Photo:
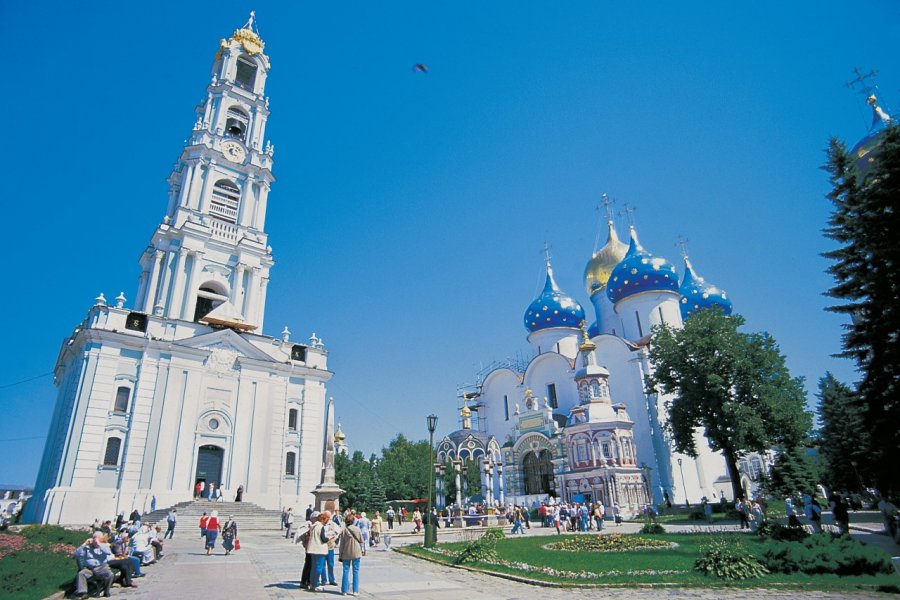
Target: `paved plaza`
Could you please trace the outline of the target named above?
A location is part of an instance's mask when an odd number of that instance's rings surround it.
[[[147,568],[147,576],[136,581],[140,587],[133,590],[114,587],[113,596],[125,598],[179,598],[229,595],[237,598],[258,600],[340,596],[340,587],[326,587],[326,592],[315,594],[298,588],[303,558],[302,547],[290,543],[276,531],[245,532],[240,535],[242,549],[226,557],[220,546],[213,556],[206,556],[196,528],[181,526],[176,532],[176,538],[166,542],[166,557],[156,565]],[[473,600],[510,600],[540,598],[544,600],[572,600],[573,590],[536,586],[415,559],[380,547],[370,551],[362,560],[360,597],[393,600],[458,600],[463,597]],[[702,600],[724,598],[726,593],[720,590],[649,588],[582,588],[577,591],[578,597],[624,599],[690,598]],[[763,592],[767,598],[884,598],[877,594],[825,594],[820,592],[733,590],[726,592],[729,600],[758,599]],[[853,535],[883,547],[895,556],[900,550],[888,538],[858,529]],[[422,537],[405,533],[392,536],[392,547],[419,542]],[[441,540],[477,535],[473,529],[465,531],[440,529]],[[554,529],[534,527],[525,535],[553,535]],[[635,532],[640,525],[627,523],[608,531]],[[691,529],[687,527],[668,526],[671,531]],[[340,584],[340,563],[336,561],[337,580]],[[402,531],[409,532],[410,528],[406,523]]]

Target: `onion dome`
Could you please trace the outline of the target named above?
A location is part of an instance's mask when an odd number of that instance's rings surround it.
[[[680,304],[682,319],[685,320],[690,316],[701,310],[712,307],[718,307],[726,315],[730,315],[732,311],[732,303],[724,291],[713,285],[708,283],[696,273],[688,258],[685,256],[685,273],[680,288],[682,296]]]
[[[877,98],[872,94],[867,100],[868,104],[872,106],[873,112],[872,124],[868,133],[851,149],[850,154],[856,160],[857,170],[861,176],[865,176],[869,171],[879,150],[881,139],[892,119],[877,103]]]
[[[663,258],[655,258],[640,245],[635,231],[632,226],[629,248],[624,258],[612,271],[607,287],[607,296],[614,303],[631,296],[644,292],[678,291],[678,279],[673,265]]]
[[[334,435],[334,440],[336,444],[341,444],[346,438],[346,436],[342,430],[340,423],[339,422],[338,428]]]
[[[597,321],[596,321],[590,325],[587,330],[588,336],[592,338],[600,335],[600,330],[599,325]]]
[[[599,251],[595,252],[585,268],[584,279],[587,292],[591,296],[605,288],[613,270],[625,256],[628,246],[619,240],[613,222],[608,220],[609,233],[607,242]]]
[[[551,266],[548,260],[545,285],[540,295],[529,305],[524,316],[524,324],[529,333],[555,327],[579,328],[584,321],[585,315],[583,308],[575,299],[561,291],[554,280]]]

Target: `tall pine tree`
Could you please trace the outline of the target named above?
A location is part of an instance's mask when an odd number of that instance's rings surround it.
[[[822,425],[818,435],[819,451],[823,464],[823,480],[831,490],[861,491],[862,483],[858,475],[858,470],[867,460],[867,450],[870,444],[869,436],[863,422],[864,413],[857,394],[850,387],[836,379],[829,371],[819,382],[819,414]]]
[[[833,261],[829,269],[836,282],[827,294],[841,302],[829,309],[850,316],[843,339],[843,356],[854,359],[862,376],[857,389],[862,407],[862,429],[869,434],[865,462],[858,464],[861,475],[885,493],[900,492],[900,480],[895,475],[897,465],[900,461],[900,300],[900,178],[900,127],[892,125],[885,130],[871,169],[862,178],[855,168],[855,157],[849,156],[843,143],[833,140],[829,148],[827,169],[830,174],[833,188],[828,197],[835,206],[824,235],[839,243],[839,248],[824,254]]]

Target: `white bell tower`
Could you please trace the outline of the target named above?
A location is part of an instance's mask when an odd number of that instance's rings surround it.
[[[136,309],[161,317],[220,325],[261,333],[264,320],[266,292],[271,267],[274,263],[264,228],[267,197],[274,179],[272,171],[274,148],[264,137],[269,110],[264,90],[270,65],[252,13],[248,21],[227,40],[222,39],[215,58],[206,97],[198,107],[192,134],[168,181],[170,187],[167,211],[140,260],[141,270]]]

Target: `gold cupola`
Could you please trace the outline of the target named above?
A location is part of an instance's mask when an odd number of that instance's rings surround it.
[[[592,296],[606,287],[611,273],[624,257],[628,249],[628,245],[619,240],[612,219],[608,223],[608,239],[605,245],[592,256],[585,269],[584,279],[587,292]]]

